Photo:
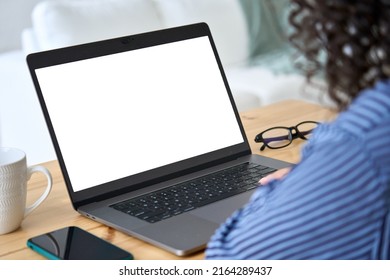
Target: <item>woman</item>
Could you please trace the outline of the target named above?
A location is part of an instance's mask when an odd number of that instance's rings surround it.
[[[323,74],[328,84],[328,94],[338,105],[341,112],[335,121],[319,126],[303,150],[301,162],[288,170],[284,170],[260,181],[261,185],[245,207],[235,212],[216,232],[209,243],[206,252],[207,259],[390,259],[390,56],[390,0],[292,0],[292,10],[289,21],[296,29],[290,40],[304,55],[307,61],[305,70],[309,79],[319,73]]]

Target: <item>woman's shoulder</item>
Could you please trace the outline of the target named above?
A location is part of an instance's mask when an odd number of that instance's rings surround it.
[[[325,142],[356,141],[365,141],[372,135],[380,134],[388,139],[390,146],[390,80],[378,82],[374,87],[364,90],[352,103],[346,111],[341,112],[335,120],[329,123],[325,123],[317,128],[314,134],[312,142]]]
[[[315,151],[326,150],[328,154],[344,152],[347,153],[354,150],[361,155],[365,155],[374,165],[384,167],[386,174],[390,174],[390,81],[383,81],[377,83],[374,87],[364,90],[361,94],[351,105],[348,109],[340,114],[333,122],[324,124],[318,127],[309,142],[303,150],[303,156],[316,155]]]
[[[390,120],[390,80],[378,81],[373,87],[362,91],[361,93],[353,102],[345,112],[341,113],[335,122],[335,126],[340,128],[352,134],[359,136],[363,136],[375,130],[380,129],[387,125],[388,127]]]

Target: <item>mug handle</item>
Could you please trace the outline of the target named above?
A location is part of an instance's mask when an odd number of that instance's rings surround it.
[[[26,206],[24,217],[25,217],[29,214],[35,209],[46,199],[50,192],[52,188],[52,177],[48,169],[42,166],[31,166],[33,167],[28,167],[27,172],[27,177],[29,181],[33,173],[38,172],[39,172],[45,175],[47,179],[48,183],[46,188],[44,192],[31,206],[27,207]]]

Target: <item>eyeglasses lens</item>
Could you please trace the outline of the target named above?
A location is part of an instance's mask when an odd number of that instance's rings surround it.
[[[267,131],[262,134],[265,144],[272,148],[280,148],[286,146],[291,143],[292,139],[291,140],[291,135],[288,129],[280,128],[276,128]]]
[[[314,128],[315,129],[318,125],[317,123],[309,122],[305,122],[298,125],[297,128],[300,132],[305,138],[305,139],[309,139]]]

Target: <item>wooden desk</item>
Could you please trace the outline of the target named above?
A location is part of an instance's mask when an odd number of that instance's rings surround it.
[[[170,253],[96,222],[80,215],[72,208],[57,160],[43,164],[51,171],[53,178],[53,189],[46,201],[24,220],[20,228],[14,232],[0,236],[0,259],[45,259],[25,246],[28,238],[67,226],[78,226],[132,253],[136,259],[202,259],[204,256],[203,251],[185,258],[178,257]],[[299,101],[285,101],[268,106],[242,113],[241,117],[253,152],[290,162],[297,162],[299,158],[299,148],[304,140],[296,140],[288,147],[277,150],[266,149],[262,152],[259,151],[260,144],[256,144],[253,140],[256,134],[268,128],[279,125],[286,126],[295,125],[304,120],[324,121],[332,119],[335,113],[320,106]],[[32,201],[40,195],[45,184],[45,178],[35,174],[29,184],[28,200]]]

